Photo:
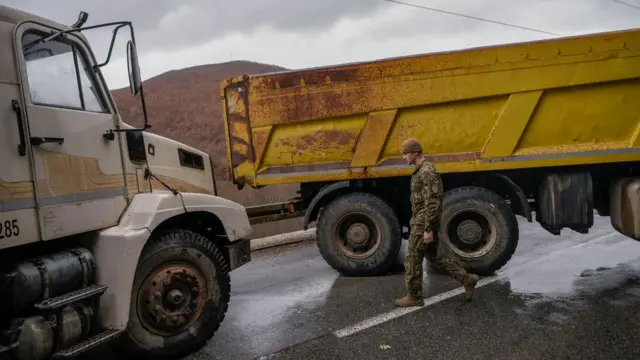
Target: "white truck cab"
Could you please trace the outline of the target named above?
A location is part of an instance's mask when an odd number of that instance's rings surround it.
[[[0,6],[0,220],[0,359],[36,360],[73,357],[101,344],[117,340],[119,347],[144,358],[163,358],[195,351],[213,335],[223,321],[230,297],[230,271],[250,261],[250,223],[244,206],[217,196],[210,155],[178,142],[149,133],[145,113],[145,126],[140,130],[124,123],[100,70],[109,60],[96,59],[82,30],[111,25],[116,31],[128,28],[132,39],[127,45],[128,67],[132,96],[140,96],[144,110],[144,95],[131,23],[122,22],[83,27],[89,16],[82,11],[77,23],[70,27],[16,9]]]

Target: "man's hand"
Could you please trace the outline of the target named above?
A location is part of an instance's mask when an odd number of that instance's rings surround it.
[[[423,246],[425,246],[432,242],[433,240],[433,233],[430,231],[425,231],[423,237]]]

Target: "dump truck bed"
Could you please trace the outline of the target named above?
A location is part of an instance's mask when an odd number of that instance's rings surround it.
[[[464,172],[640,160],[638,129],[640,117],[640,29],[623,31],[403,57],[369,62],[233,78],[221,83],[229,163],[235,182],[256,187],[272,184],[344,180],[362,178],[409,175],[413,168],[402,164],[401,145],[407,137],[416,137],[422,142],[425,153],[441,172]]]

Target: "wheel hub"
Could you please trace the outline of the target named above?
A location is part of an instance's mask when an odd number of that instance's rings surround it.
[[[139,298],[140,317],[143,325],[153,332],[164,335],[180,331],[189,326],[199,317],[204,305],[205,290],[206,282],[200,273],[187,266],[168,266],[160,269],[151,274],[140,289]]]
[[[169,290],[166,301],[172,305],[177,306],[181,304],[184,299],[184,295],[183,295],[182,291],[181,291],[177,289],[174,289],[170,291]]]
[[[347,240],[354,245],[359,246],[364,244],[368,241],[370,237],[370,233],[368,228],[365,224],[357,223],[350,226],[347,231]]]
[[[359,212],[353,212],[344,215],[338,220],[333,229],[334,239],[339,250],[344,256],[353,259],[364,259],[369,257],[376,252],[382,242],[379,229],[376,223],[369,215]]]
[[[463,243],[468,244],[474,244],[481,240],[483,231],[481,226],[476,221],[470,220],[464,220],[458,225],[457,229],[457,233],[458,237]]]

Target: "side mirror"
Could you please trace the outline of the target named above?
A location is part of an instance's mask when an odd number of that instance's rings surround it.
[[[130,89],[132,96],[136,96],[140,91],[142,84],[141,75],[139,66],[139,62],[137,52],[134,44],[130,39],[127,44],[127,63],[128,67],[129,83]]]

